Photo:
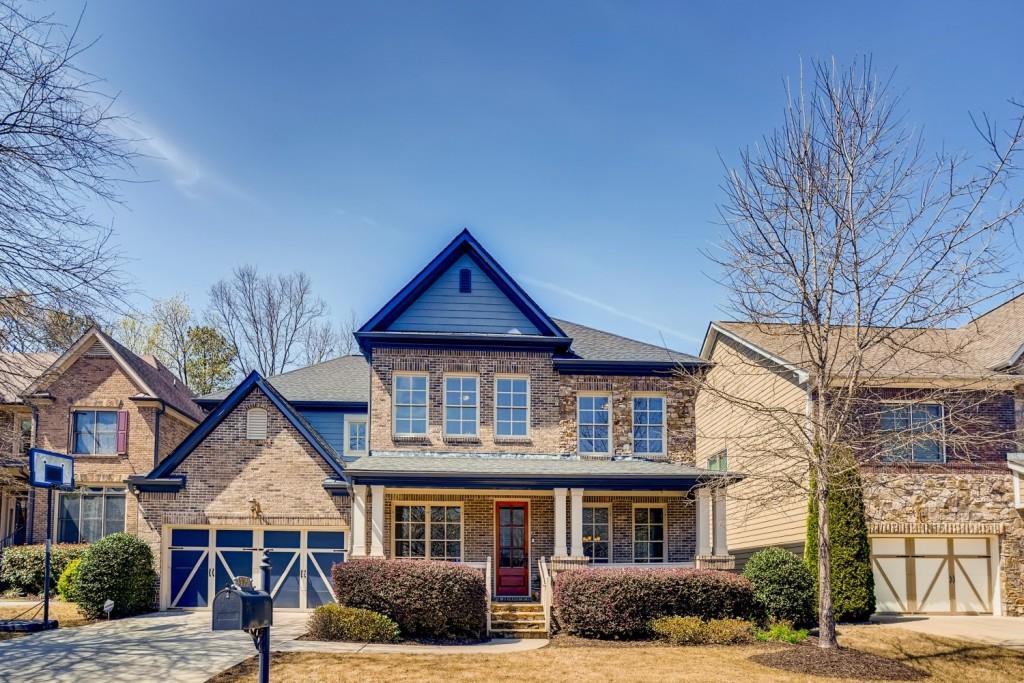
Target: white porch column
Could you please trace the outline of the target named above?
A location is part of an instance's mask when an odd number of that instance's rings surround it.
[[[714,488],[713,495],[713,523],[714,529],[713,533],[714,551],[713,555],[721,557],[728,555],[726,523],[726,489],[723,487]]]
[[[352,512],[352,527],[351,532],[352,536],[351,557],[366,557],[366,540],[365,536],[366,518],[367,486],[363,484],[354,484],[353,489]]]
[[[708,489],[704,487],[696,489],[696,511],[697,533],[697,556],[710,556],[712,551],[710,533],[710,497]]]
[[[554,488],[554,544],[553,555],[556,557],[565,557],[567,554],[566,535],[566,502],[567,488]]]
[[[570,488],[571,498],[571,557],[581,557],[584,555],[583,546],[583,522],[582,518],[583,508],[583,488]]]
[[[374,557],[384,557],[384,536],[385,514],[384,489],[384,485],[371,485],[371,501],[372,505],[371,516],[371,546],[370,555]]]

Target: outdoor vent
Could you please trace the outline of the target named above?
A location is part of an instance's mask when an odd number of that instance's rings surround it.
[[[262,408],[252,408],[247,411],[247,431],[246,438],[250,440],[262,440],[267,438],[268,415],[266,410]]]
[[[464,268],[459,270],[459,293],[471,293],[472,289],[472,275],[471,270],[467,268]]]
[[[111,355],[109,351],[101,342],[97,340],[93,344],[86,352],[85,355],[89,357],[108,357]]]

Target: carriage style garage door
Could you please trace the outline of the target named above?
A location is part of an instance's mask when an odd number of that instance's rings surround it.
[[[172,608],[207,608],[217,591],[230,584],[238,576],[252,577],[259,586],[260,566],[264,547],[270,551],[271,571],[271,590],[275,608],[311,609],[334,600],[331,578],[331,566],[344,560],[344,532],[339,530],[174,528],[170,530],[170,543],[166,557],[168,565],[163,575],[168,582],[165,588],[162,604]]]
[[[925,536],[921,537],[872,537],[871,542],[877,613],[893,613],[992,614],[992,606],[994,540],[987,537],[952,537]]]

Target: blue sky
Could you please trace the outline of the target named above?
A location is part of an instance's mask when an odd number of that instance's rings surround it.
[[[139,164],[140,181],[124,188],[125,207],[98,209],[113,224],[139,289],[153,298],[185,293],[196,308],[204,308],[208,287],[238,264],[252,263],[269,272],[305,270],[339,318],[353,308],[361,320],[370,316],[462,227],[467,226],[551,315],[694,352],[709,319],[723,316],[724,297],[699,249],[712,247],[719,232],[716,216],[723,165],[780,122],[784,78],[797,76],[800,58],[850,59],[869,52],[880,70],[894,69],[910,121],[923,125],[929,142],[972,151],[977,146],[967,113],[986,110],[1006,116],[1005,98],[1024,95],[1024,51],[1019,40],[1024,8],[1020,2],[703,3],[607,2],[556,3],[402,2],[144,2],[107,0],[86,6],[81,36],[100,39],[81,62],[106,80],[154,157]],[[59,19],[74,21],[82,2],[54,3]]]

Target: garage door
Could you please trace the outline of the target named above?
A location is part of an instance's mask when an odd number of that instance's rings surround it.
[[[171,530],[167,570],[164,575],[169,581],[164,605],[174,608],[206,608],[218,590],[231,584],[237,576],[254,577],[258,586],[263,549],[268,549],[271,566],[271,591],[276,609],[310,609],[335,600],[331,579],[331,566],[344,560],[344,532],[340,530],[175,528]]]
[[[871,542],[877,613],[932,613],[979,614],[992,612],[992,566],[993,540],[986,537],[951,537],[922,536],[918,537],[872,537]]]

